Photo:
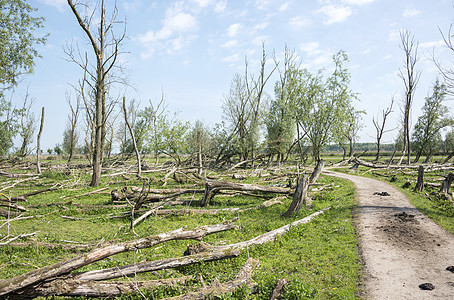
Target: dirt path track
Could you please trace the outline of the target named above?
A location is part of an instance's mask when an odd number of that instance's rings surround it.
[[[454,299],[454,274],[445,268],[454,265],[454,236],[447,232],[417,210],[399,190],[384,182],[368,178],[333,172],[326,170],[324,174],[350,180],[355,184],[359,201],[358,218],[358,227],[362,255],[365,267],[364,272],[364,299]],[[430,282],[436,288],[432,290],[421,290],[418,285]],[[373,194],[387,192],[388,196]]]

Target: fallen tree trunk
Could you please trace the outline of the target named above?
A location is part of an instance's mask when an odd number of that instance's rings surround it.
[[[277,187],[272,186],[268,186],[249,184],[244,184],[221,181],[209,180],[205,180],[206,184],[204,194],[200,202],[201,206],[204,207],[208,206],[209,202],[215,195],[215,194],[221,190],[230,190],[252,192],[263,192],[270,193],[289,194],[293,191],[289,188]]]
[[[41,268],[0,282],[0,296],[6,295],[13,292],[39,282],[52,278],[71,273],[73,271],[87,265],[116,254],[140,249],[149,248],[161,243],[172,240],[177,240],[194,239],[199,240],[206,236],[206,235],[236,228],[233,222],[219,224],[199,227],[192,230],[185,230],[182,228],[172,231],[135,240],[121,243],[96,249],[88,253],[78,257]]]
[[[203,243],[199,244],[201,246],[188,245],[186,252],[192,254],[200,252],[209,251],[207,250],[213,251],[227,249],[244,249],[250,246],[261,245],[274,240],[278,237],[289,231],[291,227],[310,222],[313,218],[320,214],[321,214],[330,209],[330,207],[321,210],[316,212],[304,218],[291,223],[271,231],[265,233],[250,240],[228,245],[220,246],[211,246],[207,244]]]
[[[216,279],[212,282],[210,286],[202,288],[195,292],[188,293],[180,296],[169,298],[166,300],[200,300],[207,299],[207,296],[216,296],[225,294],[234,291],[242,286],[246,284],[252,289],[256,284],[252,281],[251,277],[253,272],[255,268],[259,266],[259,261],[255,259],[249,258],[242,268],[238,273],[233,280],[222,284]]]
[[[219,250],[200,253],[192,255],[155,261],[143,262],[106,269],[101,270],[89,271],[75,275],[72,279],[76,280],[87,281],[93,280],[96,281],[113,279],[127,276],[126,277],[141,273],[154,271],[185,266],[202,262],[207,262],[230,258],[236,257],[240,255],[240,251],[237,249],[219,249]]]
[[[91,281],[59,280],[57,286],[54,281],[49,283],[45,283],[39,286],[27,288],[19,293],[13,294],[12,297],[21,297],[26,298],[58,296],[83,297],[111,298],[127,294],[136,293],[140,291],[140,289],[148,289],[162,286],[169,287],[176,287],[184,285],[188,281],[192,279],[192,276],[183,276],[185,277],[176,278],[162,279],[146,281],[103,282]]]

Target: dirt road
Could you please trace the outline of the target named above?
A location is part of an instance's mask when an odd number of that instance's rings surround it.
[[[454,265],[454,236],[447,232],[417,210],[402,193],[387,183],[368,178],[333,172],[326,170],[325,174],[350,180],[355,184],[359,201],[358,218],[358,228],[362,255],[364,262],[364,299],[454,299],[454,273],[445,268]],[[423,290],[418,285],[429,283],[435,288],[431,290]]]

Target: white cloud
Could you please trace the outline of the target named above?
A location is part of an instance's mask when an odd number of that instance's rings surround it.
[[[65,0],[41,0],[39,1],[47,5],[52,6],[56,8],[60,11],[63,11],[64,9],[67,5],[67,1]]]
[[[300,44],[300,50],[307,53],[309,55],[315,55],[321,52],[319,48],[320,46],[319,42],[307,42],[309,43],[304,43]]]
[[[394,29],[389,32],[389,40],[392,41],[398,41],[400,38],[400,30]]]
[[[230,63],[239,61],[239,54],[233,54],[233,55],[226,57],[221,60],[224,62],[228,62]]]
[[[302,67],[307,68],[318,66],[327,66],[332,60],[333,52],[329,49],[321,49],[319,42],[309,42],[307,43],[301,43],[299,49],[304,52],[305,52],[308,58],[304,63],[303,61]]]
[[[165,49],[168,54],[176,51],[180,51],[189,45],[191,41],[197,37],[192,33],[198,30],[197,19],[192,14],[185,12],[181,6],[177,3],[176,5],[166,10],[166,18],[162,22],[162,28],[159,30],[150,30],[144,34],[139,35],[135,38],[141,45],[147,49],[145,53],[142,54],[143,57],[147,57],[155,53],[156,49],[159,48]]]
[[[270,36],[264,35],[260,36],[258,36],[253,39],[252,43],[255,45],[260,46],[264,43],[266,44],[271,40]]]
[[[363,55],[368,54],[372,51],[370,50],[372,49],[369,48],[365,49],[362,53]]]
[[[215,5],[215,12],[223,12],[225,10],[226,6],[226,0],[224,1],[217,1]]]
[[[353,14],[351,7],[342,5],[337,5],[329,4],[322,7],[318,10],[315,12],[325,14],[328,18],[328,20],[324,21],[324,25],[329,25],[334,23],[343,22],[347,20],[347,18]]]
[[[230,37],[235,37],[238,33],[242,26],[238,23],[236,23],[231,25],[230,25],[227,30],[227,35]]]
[[[220,47],[227,48],[233,47],[238,45],[238,41],[236,40],[232,40],[228,41],[221,45],[222,46]]]
[[[443,39],[440,40],[436,41],[425,42],[418,45],[420,46],[418,47],[423,48],[431,48],[443,46],[445,45],[445,43]]]
[[[267,28],[269,24],[269,22],[265,22],[257,24],[254,26],[254,30],[263,30]]]
[[[359,5],[357,6],[365,5],[369,4],[375,1],[376,0],[344,0],[341,2],[351,5]]]
[[[407,18],[417,16],[420,12],[421,11],[413,8],[408,8],[404,10],[403,17]]]
[[[282,12],[286,11],[288,9],[289,3],[285,3],[283,4],[279,7],[279,11]]]
[[[212,0],[192,0],[192,2],[196,3],[198,6],[202,7],[206,7],[212,3]]]
[[[256,0],[256,7],[261,10],[265,8],[265,6],[266,6],[271,2],[268,0]]]
[[[309,20],[303,16],[296,16],[298,17],[294,17],[289,20],[289,25],[296,29],[297,29],[311,25],[310,24],[310,20]]]
[[[381,58],[381,60],[388,60],[392,58],[392,55],[388,54],[390,55],[387,55]]]

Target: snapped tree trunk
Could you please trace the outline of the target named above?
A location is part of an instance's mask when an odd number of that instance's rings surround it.
[[[41,149],[40,148],[40,144],[41,136],[43,128],[44,120],[44,107],[42,107],[42,111],[41,118],[40,127],[37,138],[37,173],[40,174],[41,174],[40,156]]]
[[[440,192],[445,193],[449,193],[449,190],[453,180],[454,180],[454,173],[450,172],[448,175],[442,183],[442,186]]]
[[[130,133],[136,155],[137,161],[137,169],[138,167],[137,175],[140,176],[141,176],[141,159],[139,149],[138,149],[134,133],[134,131],[128,119],[127,115],[126,104],[126,100],[124,96],[123,98],[123,109],[125,121],[126,124]]]
[[[296,190],[294,194],[292,202],[290,206],[286,212],[281,215],[284,217],[289,217],[299,212],[303,204],[306,206],[306,197],[309,185],[309,179],[305,176],[304,175],[300,178],[298,178],[298,182]]]
[[[424,185],[424,166],[422,165],[420,165],[418,171],[418,176],[416,185],[414,190],[417,191],[422,192]]]

